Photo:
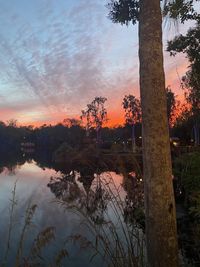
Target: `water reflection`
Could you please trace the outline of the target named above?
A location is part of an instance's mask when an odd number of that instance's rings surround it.
[[[110,166],[110,172],[108,172],[109,166],[104,167],[103,169],[79,168],[75,170],[74,165],[61,166],[45,159],[41,162],[21,156],[7,160],[4,156],[0,164],[0,212],[5,215],[1,218],[0,227],[0,234],[1,238],[0,247],[1,254],[0,259],[1,263],[6,249],[5,243],[8,237],[8,223],[10,218],[11,196],[15,181],[17,181],[16,196],[17,204],[13,216],[13,224],[10,253],[8,263],[11,267],[15,261],[19,244],[20,236],[22,232],[27,208],[34,204],[38,207],[34,214],[31,225],[28,229],[24,239],[23,252],[23,258],[27,260],[30,253],[30,248],[33,247],[33,241],[39,232],[42,232],[49,227],[56,227],[56,243],[48,245],[48,250],[44,251],[42,256],[50,263],[54,254],[55,257],[55,251],[61,250],[66,242],[67,237],[87,236],[88,240],[92,238],[91,230],[81,224],[86,214],[94,224],[101,225],[113,219],[117,225],[119,217],[114,216],[114,211],[112,205],[113,201],[123,201],[122,212],[120,216],[125,216],[127,221],[131,221],[128,214],[133,213],[134,193],[133,191],[127,194],[129,186],[128,179],[134,179],[138,180],[133,173],[127,174],[127,177],[113,171],[113,169],[119,172],[114,166]],[[94,262],[90,263],[88,253],[71,244],[67,249],[70,256],[67,260],[71,266],[94,266]],[[95,257],[95,266],[103,266],[102,260],[98,257]],[[75,207],[80,211],[78,215],[70,210]],[[129,196],[133,199],[130,207]],[[117,197],[114,200],[114,191]]]
[[[82,183],[80,183],[81,178],[81,174],[77,172],[72,172],[62,177],[53,177],[48,185],[59,201],[58,202],[69,210],[71,209],[79,214],[85,220],[85,224],[93,234],[93,242],[95,239],[95,243],[101,244],[101,248],[100,252],[108,258],[115,267],[121,260],[120,266],[137,266],[136,264],[143,262],[144,258],[140,256],[144,248],[138,241],[143,239],[143,234],[140,226],[138,222],[131,213],[135,212],[135,209],[139,209],[139,205],[134,209],[132,203],[130,206],[127,194],[122,186],[124,179],[122,175],[118,175],[113,172],[106,172],[93,175],[93,180],[90,187],[85,189]],[[137,179],[133,173],[128,174],[137,184]],[[73,238],[77,239],[77,234]],[[118,255],[116,258],[116,250]],[[129,220],[130,217],[132,221]]]

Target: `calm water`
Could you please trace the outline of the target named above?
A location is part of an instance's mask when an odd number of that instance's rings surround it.
[[[109,219],[115,225],[120,237],[120,226],[119,217],[115,216],[116,211],[113,210],[111,197],[107,195],[105,190],[101,191],[100,181],[109,186],[114,195],[118,194],[129,211],[131,215],[126,217],[123,209],[120,220],[124,221],[125,216],[131,226],[135,216],[133,212],[137,206],[142,207],[140,202],[143,197],[142,183],[141,179],[134,179],[135,173],[128,172],[121,175],[114,172],[104,172],[97,176],[89,169],[80,170],[82,174],[78,172],[71,172],[69,168],[58,167],[47,161],[41,166],[54,166],[54,168],[39,167],[41,163],[37,163],[33,160],[26,161],[19,159],[19,166],[14,159],[13,164],[7,164],[8,160],[5,161],[4,166],[0,168],[0,212],[1,216],[0,223],[0,267],[4,260],[6,251],[9,229],[11,234],[6,267],[10,267],[15,266],[17,252],[21,246],[24,260],[29,256],[35,240],[39,233],[48,227],[53,227],[55,236],[41,252],[40,262],[45,263],[40,266],[50,266],[51,262],[55,262],[55,258],[59,251],[64,248],[68,251],[68,255],[60,266],[81,267],[99,266],[103,267],[107,265],[98,254],[89,262],[94,252],[87,245],[88,240],[94,241],[96,236],[94,237],[91,230],[88,226],[87,218],[84,217],[86,209],[97,226],[101,223],[103,218]],[[184,238],[189,226],[185,227],[184,220],[179,219],[178,223],[180,230],[180,241],[187,256],[193,262],[194,256]],[[27,208],[36,203],[37,207],[30,224],[24,233],[23,242],[22,246],[19,245],[23,230]],[[12,226],[10,229],[10,218],[12,203],[12,193],[16,183],[16,192],[14,209],[12,221]],[[77,209],[70,209],[69,206],[74,206],[79,208],[80,212],[77,213]],[[79,237],[85,237],[88,239],[83,240]],[[141,219],[139,214],[136,215]]]
[[[15,166],[15,168],[10,168],[4,167],[0,175],[0,212],[1,216],[0,225],[0,258],[2,263],[6,248],[6,244],[8,237],[12,191],[16,181],[16,194],[17,204],[14,208],[13,225],[11,233],[11,244],[8,258],[9,266],[13,266],[15,257],[23,227],[25,218],[25,211],[29,205],[36,204],[37,208],[34,215],[30,226],[25,233],[23,245],[23,256],[27,257],[34,240],[39,232],[46,228],[51,226],[55,227],[55,239],[48,244],[48,249],[44,250],[42,255],[46,262],[50,261],[54,258],[57,251],[65,246],[69,252],[69,256],[64,266],[76,267],[91,266],[104,266],[101,259],[97,256],[90,264],[89,260],[91,252],[89,249],[80,249],[80,245],[69,241],[66,246],[64,241],[69,240],[69,236],[79,234],[88,238],[92,238],[90,230],[82,223],[83,218],[70,210],[66,209],[58,203],[58,199],[80,204],[81,194],[85,195],[88,187],[81,182],[78,174],[75,175],[75,187],[73,188],[65,184],[56,183],[52,186],[48,187],[51,177],[59,177],[63,176],[60,172],[53,169],[41,168],[34,161],[30,161],[20,166]],[[113,179],[117,188],[122,184],[123,179],[121,175],[112,172],[101,174],[106,179]],[[125,198],[125,191],[120,192],[122,198]],[[69,195],[69,187],[72,192]],[[110,210],[110,215],[112,218],[112,211]],[[60,180],[55,181],[60,182]]]

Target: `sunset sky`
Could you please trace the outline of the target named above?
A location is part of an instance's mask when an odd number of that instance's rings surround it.
[[[107,17],[108,11],[105,6],[108,1],[102,0],[0,0],[0,112],[1,116],[0,120],[5,122],[12,118],[18,120],[19,124],[32,124],[36,126],[46,123],[53,124],[60,122],[67,117],[79,117],[81,110],[85,108],[86,104],[92,101],[95,96],[103,96],[108,98],[106,106],[108,110],[109,124],[113,126],[123,122],[123,111],[121,105],[124,94],[133,94],[139,97],[138,82],[138,40],[137,25],[127,27],[112,23]],[[170,85],[177,95],[182,95],[179,83],[179,79],[185,72],[188,64],[183,55],[172,58],[165,52],[166,85]],[[178,33],[186,32],[190,25],[179,25],[175,28],[173,23],[167,22],[164,28],[164,45]]]

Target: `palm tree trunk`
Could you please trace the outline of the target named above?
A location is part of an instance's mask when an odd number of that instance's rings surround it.
[[[145,187],[145,204],[146,226],[147,252],[149,267],[178,267],[178,252],[176,228],[176,221],[175,206],[172,182],[172,173],[167,113],[165,82],[163,63],[162,30],[162,19],[160,7],[160,0],[140,0],[139,40],[140,76],[140,84],[142,108],[143,146],[144,177]]]

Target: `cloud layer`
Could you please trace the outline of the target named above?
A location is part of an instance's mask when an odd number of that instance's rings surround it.
[[[2,121],[13,117],[24,123],[35,122],[56,122],[68,116],[79,116],[81,110],[96,96],[104,96],[108,98],[107,106],[114,118],[121,108],[121,101],[124,94],[132,93],[138,96],[138,69],[137,46],[137,27],[127,28],[112,24],[107,18],[106,1],[96,0],[63,1],[44,0],[26,1],[20,0],[15,4],[10,0],[6,2],[0,1],[1,12],[0,17],[0,51],[1,55],[0,60],[0,109]],[[169,82],[176,84],[175,72],[170,59],[166,65],[166,69],[171,69]],[[180,65],[184,60],[180,59]]]

